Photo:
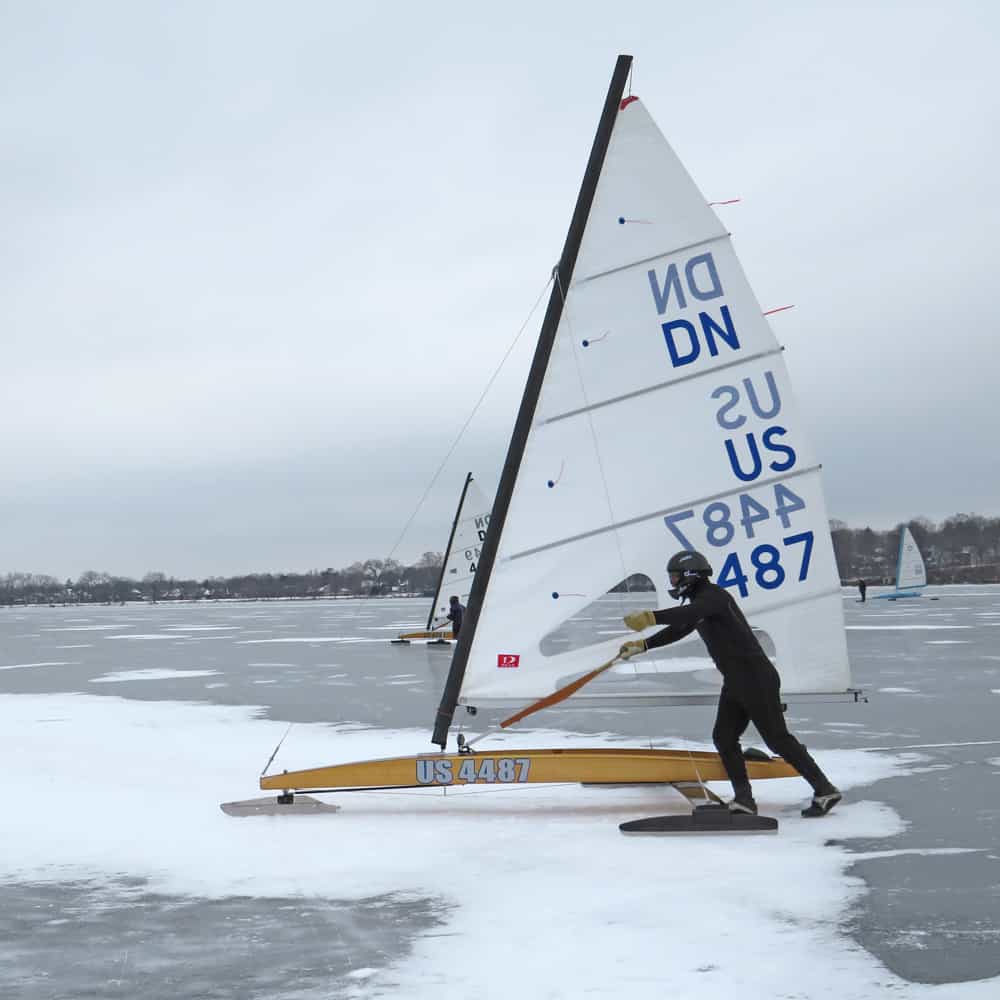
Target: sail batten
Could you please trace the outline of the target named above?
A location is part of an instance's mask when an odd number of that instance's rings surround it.
[[[755,354],[739,358],[706,371],[693,372],[672,380],[662,382],[608,399],[603,400],[563,413],[539,421],[539,426],[551,424],[641,396],[673,387],[683,382],[712,376],[731,367],[742,366],[749,362],[781,354],[784,349],[780,346],[760,351]]]
[[[640,267],[647,267],[666,257],[707,246],[713,243],[719,243],[730,238],[731,233],[718,233],[713,236],[677,247],[670,250],[661,250],[649,257],[644,257],[640,260],[633,260],[626,264],[620,264],[616,267],[610,267],[605,271],[599,271],[594,274],[589,274],[584,278],[578,278],[573,283],[573,288],[578,288],[592,281],[635,268]]]
[[[658,252],[650,256],[588,275],[573,282],[573,287],[579,287],[603,277],[631,269],[649,265],[672,255],[683,253],[711,244],[720,242],[730,237],[729,232],[722,232],[694,242],[689,244]]]
[[[557,540],[542,546],[514,553],[505,558],[509,560],[520,559],[608,532],[620,530],[646,521],[658,519],[692,507],[699,506],[733,496],[739,492],[733,488],[725,491],[675,505],[671,507],[610,524],[575,535]],[[817,464],[810,467],[800,469],[755,483],[756,488],[782,483],[820,470],[821,466]]]

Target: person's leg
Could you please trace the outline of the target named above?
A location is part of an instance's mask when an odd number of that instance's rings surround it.
[[[803,745],[788,731],[781,706],[779,688],[765,681],[760,686],[749,706],[749,715],[769,749],[789,763],[812,787],[817,795],[827,794],[836,790]]]
[[[740,738],[747,727],[750,718],[742,703],[723,687],[719,700],[716,718],[712,734],[713,742],[719,753],[722,763],[733,786],[734,794],[737,799],[745,798],[752,801],[752,793],[745,762],[740,744]]]

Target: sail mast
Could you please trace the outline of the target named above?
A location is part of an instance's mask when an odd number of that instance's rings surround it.
[[[427,630],[431,630],[435,611],[440,594],[443,580],[455,535],[469,486],[473,478],[471,472],[467,474],[456,511],[443,559],[426,626]]]
[[[631,55],[619,55],[615,67],[562,253],[554,273],[554,282],[511,440],[462,627],[433,728],[432,742],[444,749],[461,688],[467,662],[483,601],[492,571],[504,524],[547,367],[562,314],[563,296],[570,286],[576,261],[632,62]]]

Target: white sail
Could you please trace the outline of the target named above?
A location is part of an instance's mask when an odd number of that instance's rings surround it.
[[[900,590],[925,587],[927,582],[925,565],[920,551],[908,526],[902,531],[898,558],[896,588]]]
[[[613,657],[626,633],[624,628],[594,645],[567,649],[543,640],[629,575],[643,573],[657,586],[646,606],[670,607],[665,568],[671,553],[687,547],[705,552],[715,568],[715,580],[736,597],[752,625],[769,636],[786,693],[844,692],[850,683],[840,593],[817,460],[807,441],[778,344],[741,269],[725,230],[639,100],[628,97],[618,111],[564,306],[466,659],[458,701],[468,706],[525,705]],[[684,701],[709,695],[719,682],[701,643],[688,642],[650,653],[574,694],[574,702]]]
[[[450,595],[458,596],[461,603],[466,606],[476,570],[490,517],[490,505],[474,480],[470,478],[464,496],[438,585],[430,618],[436,622],[448,614]]]

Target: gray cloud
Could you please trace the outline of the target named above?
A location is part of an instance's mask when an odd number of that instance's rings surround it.
[[[6,139],[0,171],[0,325],[4,360],[0,570],[210,573],[332,565],[387,552],[530,307],[558,256],[615,53],[636,54],[634,85],[708,198],[743,197],[723,215],[763,307],[796,303],[773,321],[825,470],[830,515],[880,525],[967,509],[996,512],[1000,473],[992,444],[997,373],[990,241],[1000,219],[994,179],[1000,102],[994,47],[1000,17],[992,4],[908,5],[713,5],[710,10],[641,2],[609,15],[606,4],[549,9],[522,3],[479,12],[465,5],[191,4],[7,5],[0,14],[0,127]],[[441,545],[467,467],[495,486],[532,347],[530,330],[401,547],[404,559]]]

